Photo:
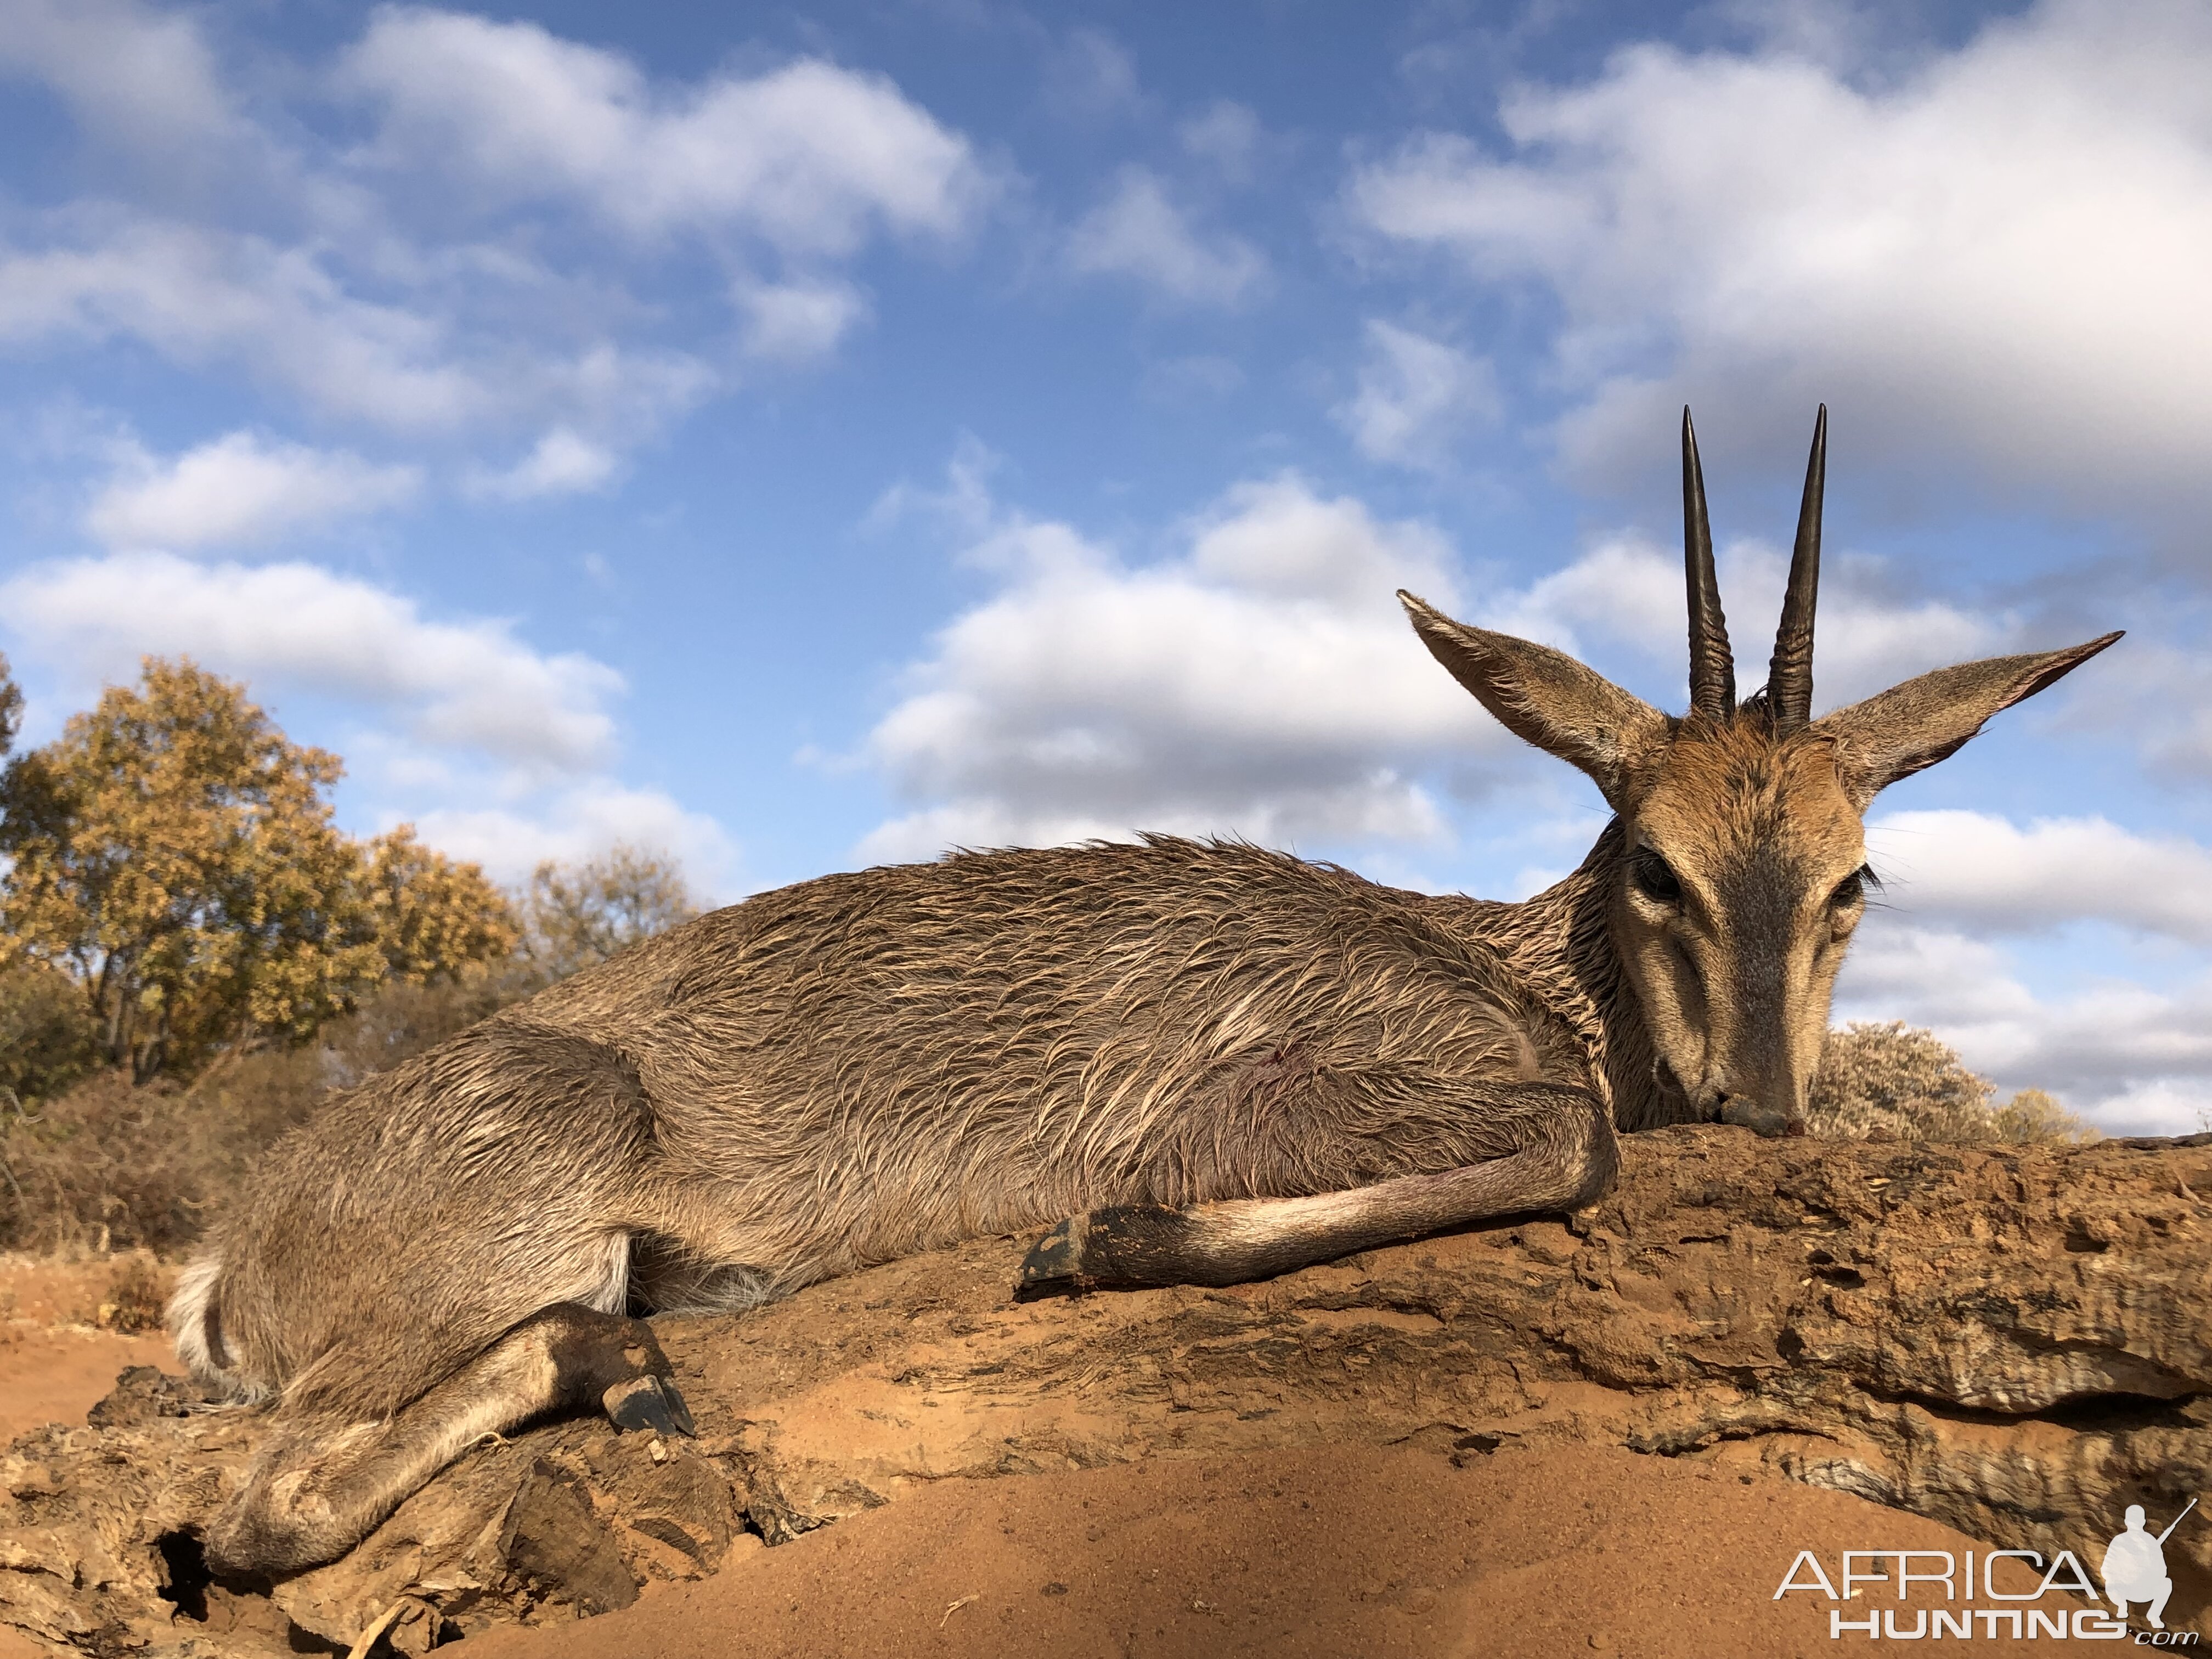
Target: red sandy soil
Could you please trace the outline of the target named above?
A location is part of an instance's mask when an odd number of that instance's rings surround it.
[[[1974,1549],[1948,1528],[1852,1498],[1741,1472],[1729,1461],[1663,1460],[1608,1449],[1498,1453],[1457,1468],[1431,1452],[1346,1446],[976,1481],[950,1480],[771,1551],[748,1536],[712,1580],[653,1588],[633,1607],[583,1623],[493,1631],[465,1643],[471,1659],[869,1659],[939,1655],[967,1659],[1229,1659],[1262,1655],[1292,1659],[1773,1659],[1836,1653],[1824,1597],[1773,1595],[1799,1549],[1813,1549],[1832,1578],[1844,1549]],[[92,1327],[113,1264],[0,1257],[0,1443],[46,1420],[80,1420],[126,1364],[177,1365],[163,1336],[123,1336]],[[1977,1629],[1975,1642],[1932,1641],[1917,1653],[2009,1651]],[[32,1659],[46,1651],[13,1632],[0,1632],[0,1659]],[[1862,1598],[1845,1611],[1855,1620],[1883,1603]]]
[[[52,1421],[82,1423],[88,1410],[112,1389],[119,1370],[137,1364],[179,1369],[168,1340],[160,1334],[131,1336],[97,1328],[94,1321],[116,1266],[103,1257],[75,1261],[0,1255],[0,1447],[29,1429]],[[0,1659],[37,1659],[49,1651],[13,1631],[0,1630]]]
[[[1233,1659],[1241,1655],[1327,1659],[1776,1659],[1845,1652],[1829,1635],[1829,1602],[1814,1594],[1772,1599],[1799,1548],[1814,1549],[1832,1579],[1844,1549],[1975,1549],[1948,1528],[1842,1494],[1739,1473],[1726,1463],[1661,1460],[1615,1450],[1499,1453],[1459,1468],[1422,1450],[1344,1447],[1223,1459],[1166,1460],[1062,1474],[944,1482],[772,1551],[749,1539],[715,1578],[655,1589],[632,1607],[580,1624],[493,1632],[466,1642],[469,1659],[842,1659],[942,1655],[963,1659]],[[1974,1642],[1932,1641],[1915,1652],[2010,1650],[1976,1628]],[[1857,1620],[1873,1606],[1863,1590],[1844,1615]],[[2000,1585],[2033,1591],[2035,1580],[2004,1575]],[[1929,1592],[1916,1585],[1903,1631]],[[2077,1605],[2055,1591],[2041,1606]]]
[[[0,1256],[0,1446],[28,1429],[51,1421],[83,1422],[85,1413],[112,1389],[119,1370],[137,1364],[179,1369],[170,1342],[161,1333],[127,1336],[96,1328],[97,1314],[117,1266],[105,1257],[74,1261],[19,1256]]]

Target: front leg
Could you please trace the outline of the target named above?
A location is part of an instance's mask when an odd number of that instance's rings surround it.
[[[290,1572],[333,1559],[359,1542],[426,1481],[488,1433],[503,1434],[550,1410],[598,1406],[623,1430],[690,1435],[694,1426],[659,1343],[645,1322],[562,1303],[529,1317],[411,1403],[390,1416],[352,1419],[325,1411],[279,1407],[240,1492],[215,1520],[205,1540],[210,1565],[228,1572]]]
[[[1510,1129],[1515,1150],[1500,1158],[1438,1173],[1406,1176],[1357,1188],[1302,1197],[1228,1200],[1174,1209],[1147,1205],[1102,1208],[1064,1220],[1030,1250],[1021,1268],[1017,1293],[1027,1296],[1095,1287],[1187,1284],[1220,1286],[1260,1279],[1377,1246],[1498,1216],[1577,1209],[1592,1202],[1612,1186],[1619,1152],[1608,1111],[1590,1091],[1577,1086],[1533,1083],[1499,1085],[1468,1109],[1487,1110]]]

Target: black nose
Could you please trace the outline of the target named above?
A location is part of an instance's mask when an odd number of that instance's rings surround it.
[[[1717,1114],[1719,1121],[1746,1127],[1763,1137],[1771,1138],[1804,1133],[1805,1124],[1801,1114],[1764,1106],[1753,1097],[1744,1096],[1723,1096]]]

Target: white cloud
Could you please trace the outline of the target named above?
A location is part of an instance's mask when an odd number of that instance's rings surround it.
[[[747,351],[757,357],[798,362],[830,351],[854,324],[866,318],[869,308],[865,296],[851,284],[828,280],[775,283],[742,283],[733,286],[733,300],[746,318],[744,342]]]
[[[627,58],[520,24],[420,8],[379,8],[333,74],[262,73],[253,112],[229,97],[199,21],[117,0],[17,0],[0,32],[0,69],[40,79],[65,100],[91,142],[131,149],[137,162],[106,198],[15,213],[0,231],[0,344],[64,349],[139,343],[190,372],[244,377],[327,418],[467,447],[455,471],[484,482],[485,451],[510,453],[525,431],[557,434],[509,478],[516,496],[605,483],[619,458],[714,392],[727,389],[738,355],[798,361],[826,354],[867,313],[867,299],[842,268],[884,238],[957,239],[975,223],[995,185],[968,143],[880,76],[805,58],[756,74],[655,80]],[[716,266],[740,324],[738,342],[691,349],[667,344],[702,255]],[[361,128],[367,137],[342,149],[331,126]]]
[[[705,396],[716,378],[705,364],[683,353],[533,336],[526,319],[474,325],[428,301],[416,307],[356,297],[319,249],[285,246],[262,237],[122,214],[63,215],[57,240],[36,250],[0,248],[0,341],[137,339],[190,369],[237,367],[322,412],[405,434],[501,427],[556,409],[618,431],[643,432]],[[493,281],[477,299],[489,302],[501,285]]]
[[[520,643],[504,622],[437,623],[422,618],[411,599],[304,563],[198,565],[165,553],[137,553],[36,566],[0,584],[0,607],[31,653],[65,663],[75,674],[131,678],[141,654],[189,655],[213,670],[259,684],[272,681],[383,705],[401,714],[420,742],[476,750],[527,768],[577,770],[592,764],[611,750],[614,724],[605,706],[623,686],[617,672],[581,653],[542,654]]]
[[[446,330],[429,314],[356,297],[306,248],[287,248],[260,237],[128,216],[101,215],[62,227],[64,235],[36,250],[0,250],[0,338],[26,341],[64,334],[98,343],[119,335],[141,339],[188,368],[236,362],[331,412],[401,428],[452,426],[492,413],[488,387],[452,357]]]
[[[1449,605],[1455,591],[1447,548],[1420,524],[1378,522],[1356,500],[1322,498],[1294,475],[1238,486],[1184,531],[1184,551],[1153,565],[1133,566],[1065,526],[999,514],[966,556],[1003,576],[1001,591],[952,622],[908,677],[908,694],[871,732],[866,752],[919,810],[875,831],[861,848],[866,857],[928,856],[949,843],[1048,842],[1143,828],[1243,833],[1262,840],[1436,839],[1443,831],[1436,805],[1412,772],[1440,758],[1502,750],[1509,742],[1417,644],[1391,594],[1403,584]],[[955,490],[974,523],[977,481]]]
[[[2069,966],[2105,928],[2163,949],[2212,943],[2212,850],[2179,837],[2139,836],[2100,817],[2043,819],[2022,828],[1993,815],[1956,810],[1884,814],[1869,823],[1870,859],[1887,884],[1882,903],[1869,915],[1838,988],[1838,1018],[1902,1019],[1930,1028],[2006,1091],[2034,1085],[2052,1091],[2108,1133],[2191,1133],[2212,1106],[2212,975],[2184,975],[2169,989],[2154,989],[2113,970],[2084,977]],[[2023,982],[2008,935],[2076,983],[2039,994]]]
[[[1179,124],[1176,135],[1187,153],[1214,167],[1224,179],[1240,183],[1249,179],[1262,138],[1262,130],[1256,114],[1246,106],[1225,99],[1215,101],[1201,114]]]
[[[808,258],[851,255],[874,228],[946,235],[963,230],[986,191],[967,140],[941,125],[886,78],[805,58],[749,79],[719,75],[687,87],[655,87],[626,57],[558,38],[538,25],[410,7],[385,7],[346,58],[345,79],[379,104],[382,123],[368,159],[384,165],[428,167],[504,202],[568,197],[630,235],[738,229],[757,235],[786,254]]]
[[[478,862],[495,880],[509,884],[521,883],[541,861],[574,863],[601,854],[618,843],[660,851],[676,857],[701,895],[724,902],[741,896],[739,851],[719,824],[657,789],[639,789],[597,776],[567,785],[522,803],[437,806],[410,817],[426,842],[453,856]]]
[[[1474,622],[1565,648],[1665,707],[1682,707],[1686,654],[1680,553],[1615,537],[1524,588],[1495,587],[1460,599],[1457,559],[1436,530],[1418,522],[1381,522],[1358,500],[1322,497],[1294,473],[1237,486],[1182,531],[1182,550],[1148,564],[1131,562],[1069,526],[1006,513],[990,498],[990,458],[970,442],[955,459],[942,493],[895,489],[870,517],[879,530],[916,505],[935,509],[966,538],[963,560],[994,574],[997,590],[951,623],[908,676],[906,695],[872,732],[866,752],[916,809],[864,843],[868,856],[924,855],[948,843],[1048,842],[1135,829],[1234,830],[1263,840],[1441,841],[1446,831],[1431,791],[1440,769],[1467,787],[1520,750],[1421,649],[1391,596],[1402,585]],[[1926,669],[2014,646],[2019,623],[1892,594],[1881,562],[1832,554],[1820,626],[1819,708],[1858,699]],[[1784,556],[1764,544],[1734,543],[1720,559],[1747,690],[1762,672],[1784,581]]]
[[[416,466],[374,465],[348,451],[321,451],[239,431],[200,446],[164,463],[138,449],[129,456],[119,474],[97,495],[86,515],[87,530],[111,547],[191,550],[212,546],[246,546],[315,529],[338,519],[405,504],[420,490],[422,472]]]
[[[585,493],[602,489],[615,477],[620,464],[617,457],[608,449],[563,425],[545,432],[525,458],[504,471],[477,471],[470,481],[471,492],[478,495],[514,501]]]
[[[1486,358],[1474,356],[1449,343],[1381,319],[1369,319],[1364,329],[1368,356],[1360,371],[1357,395],[1332,412],[1361,452],[1371,459],[1415,466],[1437,467],[1450,460],[1449,445],[1470,428],[1494,424],[1504,414],[1492,367]]]
[[[1066,245],[1070,267],[1082,274],[1120,276],[1134,279],[1176,303],[1233,306],[1263,282],[1267,267],[1258,249],[1231,234],[1202,234],[1170,198],[1158,177],[1140,166],[1123,168],[1112,193],[1074,226]]]
[[[1609,538],[1523,591],[1498,595],[1474,621],[1558,647],[1602,667],[1624,646],[1634,653],[1637,668],[1656,671],[1649,696],[1663,706],[1680,709],[1686,701],[1686,621],[1680,552],[1632,535]],[[1886,564],[1831,550],[1824,564],[1814,667],[1816,712],[1854,702],[1929,669],[2008,650],[2032,648],[2015,616],[1978,616],[1936,599],[1903,599],[1889,590]],[[1743,539],[1723,547],[1717,562],[1742,689],[1747,693],[1763,681],[1786,576],[1787,554],[1764,543]]]
[[[1582,397],[1560,433],[1570,461],[1611,471],[1644,451],[1689,394],[1721,400],[1779,463],[1817,398],[1837,407],[1838,442],[1908,467],[1951,465],[1963,449],[1994,483],[2059,491],[2124,510],[2163,496],[2203,500],[2202,433],[2212,425],[2212,313],[2202,302],[2203,273],[2212,267],[2212,161],[2203,88],[2212,84],[2212,11],[2183,0],[2112,8],[2086,0],[2048,0],[2021,17],[1993,19],[1968,43],[1899,74],[1856,79],[1784,50],[1745,56],[1644,46],[1616,53],[1592,82],[1516,92],[1499,112],[1512,153],[1501,158],[1462,137],[1429,134],[1353,173],[1346,200],[1356,220],[1400,245],[1448,251],[1486,285],[1543,284],[1565,313],[1554,345],[1561,380]]]
[[[192,15],[158,13],[127,0],[10,0],[0,33],[0,68],[34,76],[57,88],[85,124],[150,159],[168,162],[238,140],[245,129],[222,87],[215,59]]]
[[[1902,911],[1968,928],[1978,935],[2050,933],[2079,921],[2095,921],[2200,945],[2212,944],[2212,850],[2179,836],[2141,836],[2100,817],[2037,820],[2024,830],[1999,817],[1966,810],[1899,811],[1878,817],[1869,823],[1869,843],[1876,869],[1891,885],[1887,902]]]

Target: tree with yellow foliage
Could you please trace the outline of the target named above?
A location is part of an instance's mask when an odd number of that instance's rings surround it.
[[[371,841],[365,848],[363,884],[390,979],[418,985],[457,981],[478,965],[503,959],[514,951],[521,935],[508,902],[474,863],[458,863],[421,844],[411,826],[403,825]]]
[[[0,777],[0,848],[13,862],[0,886],[0,921],[16,959],[64,971],[86,997],[101,1061],[129,1066],[135,1079],[191,1070],[222,1046],[252,1036],[300,1042],[389,976],[421,981],[505,955],[516,936],[503,900],[473,866],[452,864],[399,830],[364,848],[335,827],[325,793],[342,774],[336,755],[291,743],[240,686],[185,662],[148,659],[137,687],[111,687],[53,743],[15,757]]]

